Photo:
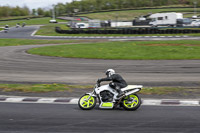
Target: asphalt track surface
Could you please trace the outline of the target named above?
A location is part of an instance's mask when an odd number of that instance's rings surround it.
[[[82,84],[95,83],[98,78],[105,76],[104,71],[109,68],[113,68],[118,72],[130,83],[154,83],[162,85],[163,84],[176,85],[174,84],[185,85],[198,85],[200,77],[200,60],[106,60],[84,59],[78,59],[66,58],[52,57],[33,55],[27,54],[25,50],[36,47],[45,46],[43,45],[30,45],[28,46],[17,46],[1,47],[0,50],[0,76],[0,81],[3,82],[13,81],[14,82],[58,82],[67,83]]]
[[[129,84],[140,84],[152,86],[200,86],[199,78],[200,79],[200,60],[113,60],[79,59],[52,57],[33,55],[27,54],[26,51],[31,48],[40,47],[46,45],[30,45],[28,46],[18,46],[0,47],[0,82],[3,83],[50,83],[54,82],[76,84],[94,84],[98,78],[104,77],[104,71],[109,68],[113,68],[125,78]],[[15,38],[28,38],[38,27],[32,26],[21,28],[11,28],[9,33],[0,33],[1,37],[4,36]]]
[[[26,104],[0,103],[1,108],[0,113],[0,132],[3,133],[61,133],[84,132],[95,132],[116,133],[124,133],[128,132],[135,133],[186,133],[200,133],[200,127],[199,129],[200,122],[199,107],[192,106],[190,107],[159,106],[142,106],[136,111],[126,111],[122,109],[108,110],[103,110],[96,108],[92,110],[88,111],[84,111],[80,109],[77,105],[69,105],[47,104]]]

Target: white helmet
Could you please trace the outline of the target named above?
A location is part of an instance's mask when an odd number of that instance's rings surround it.
[[[109,77],[114,74],[115,74],[115,71],[112,69],[108,69],[105,74]]]

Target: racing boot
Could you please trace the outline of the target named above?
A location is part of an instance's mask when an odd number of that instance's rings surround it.
[[[118,93],[118,94],[117,98],[121,98],[125,93],[122,91],[121,90],[119,87],[116,87],[116,89]]]

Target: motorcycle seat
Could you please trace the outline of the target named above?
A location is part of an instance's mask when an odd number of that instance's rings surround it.
[[[134,89],[138,88],[142,88],[144,86],[140,85],[128,85],[127,87],[123,88],[121,88],[122,92],[124,90]]]

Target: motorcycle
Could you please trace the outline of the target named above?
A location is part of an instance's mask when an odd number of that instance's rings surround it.
[[[4,33],[8,33],[9,28],[4,28]]]
[[[121,91],[124,92],[123,97],[122,95],[119,99],[117,96],[118,96],[118,92],[114,89],[112,88],[108,85],[101,85],[97,83],[96,84],[93,91],[91,93],[87,93],[85,94],[81,97],[80,98],[78,102],[79,107],[84,110],[89,110],[93,109],[96,106],[97,100],[98,97],[99,104],[99,108],[106,109],[113,109],[119,106],[124,108],[126,110],[136,110],[140,107],[141,103],[141,99],[140,98],[136,93],[140,91],[141,90],[143,86],[141,85],[128,85],[127,87],[123,88],[121,88]]]
[[[4,32],[7,33],[9,29],[9,26],[7,24],[4,28]]]

